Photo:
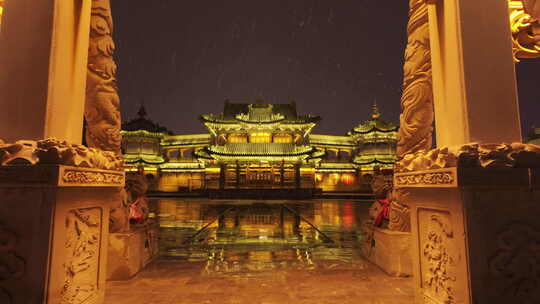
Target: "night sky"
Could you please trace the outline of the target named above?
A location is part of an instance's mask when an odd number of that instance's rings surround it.
[[[377,102],[383,113],[383,118],[397,123],[400,109],[403,56],[406,39],[408,1],[326,0],[223,1],[211,0],[190,1],[176,0],[112,0],[112,7],[115,20],[116,57],[119,68],[118,75],[124,120],[134,118],[140,105],[144,104],[150,118],[178,134],[185,134],[206,131],[197,118],[202,113],[221,113],[225,99],[240,102],[252,102],[261,97],[270,103],[287,103],[292,99],[296,101],[299,114],[319,114],[323,119],[313,133],[343,134],[357,124],[369,118],[372,103]],[[540,59],[517,65],[523,130],[525,134],[534,122],[540,127],[538,73],[540,69]]]

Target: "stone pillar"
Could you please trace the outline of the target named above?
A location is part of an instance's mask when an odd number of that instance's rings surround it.
[[[235,173],[236,175],[236,187],[237,189],[240,188],[240,166],[238,161],[236,161]]]
[[[226,183],[226,176],[227,164],[222,163],[219,167],[220,168],[219,177],[219,189],[221,190],[225,189]]]
[[[434,103],[437,141],[439,148],[428,151],[417,150],[405,155],[396,165],[394,184],[402,203],[410,207],[415,289],[415,303],[540,303],[539,281],[534,269],[538,268],[539,252],[536,248],[539,241],[540,225],[536,217],[540,212],[540,196],[538,190],[538,172],[540,165],[540,148],[522,144],[507,1],[430,0],[428,8],[432,61]],[[410,0],[416,5],[425,0]]]
[[[53,137],[75,143],[81,143],[85,97],[86,69],[88,55],[91,1],[59,0],[18,0],[16,1],[7,1],[0,34],[0,65],[2,69],[0,76],[0,137],[9,143],[22,138],[34,140]]]
[[[109,227],[109,207],[115,205],[118,198],[118,189],[124,186],[124,173],[118,168],[107,170],[60,165],[39,164],[34,166],[0,166],[0,228],[0,268],[4,269],[0,282],[0,304],[48,303],[103,303],[105,284]]]
[[[300,189],[301,185],[301,177],[300,164],[294,164],[294,168],[295,186],[296,189]]]
[[[285,184],[285,172],[284,165],[284,161],[283,159],[280,165],[280,186],[283,188]]]
[[[521,142],[521,133],[518,104],[510,25],[507,1],[432,0],[429,6],[429,25],[430,29],[437,142],[438,146],[451,146],[474,142],[484,143]]]

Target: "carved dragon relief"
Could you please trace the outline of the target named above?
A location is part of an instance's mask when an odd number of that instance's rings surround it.
[[[396,163],[396,172],[408,172],[447,168],[457,167],[466,168],[525,168],[540,167],[540,147],[532,144],[515,143],[507,144],[479,144],[473,143],[455,147],[442,147],[427,151],[418,151],[413,154],[409,154]]]
[[[540,0],[509,0],[509,7],[510,21],[512,36],[514,60],[517,62],[524,58],[540,58]]]
[[[402,159],[405,155],[422,150],[429,150],[432,145],[432,139],[434,115],[433,100],[431,55],[429,29],[428,4],[433,1],[419,0],[409,0],[409,19],[407,27],[408,39],[405,55],[403,90],[401,101],[400,127],[398,133],[397,158]],[[389,229],[399,231],[410,231],[410,214],[409,207],[401,203],[407,193],[404,189],[400,191],[392,190],[389,214],[390,218]]]
[[[50,138],[45,140],[34,141],[22,140],[11,144],[7,144],[0,140],[0,166],[16,164],[25,164],[29,165],[42,164],[53,164],[92,168],[118,171],[123,170],[123,161],[120,156],[115,153],[87,147],[82,145],[71,144],[65,141]]]
[[[101,208],[91,208],[71,210],[66,217],[66,240],[65,245],[66,253],[66,257],[64,265],[64,284],[61,291],[61,304],[76,304],[83,303],[98,296],[98,291],[101,286],[98,286],[99,266],[99,256],[101,245],[102,213]]]
[[[115,44],[112,36],[113,30],[113,21],[110,0],[92,0],[91,21],[88,66],[85,112],[87,146],[113,152],[120,156],[121,150],[121,133],[120,98],[118,94],[117,80],[116,78],[117,66],[113,58]],[[124,189],[120,189],[118,194],[117,205],[111,207],[110,224],[110,232],[117,232],[129,230],[128,222],[127,195]]]
[[[92,0],[90,39],[85,110],[86,132],[86,139],[88,147],[93,147],[119,154],[121,149],[121,139],[120,130],[121,126],[120,109],[120,100],[116,80],[116,75],[117,67],[113,57],[115,46],[112,36],[113,26],[113,22],[110,5],[110,0]]]
[[[431,58],[429,29],[428,6],[425,0],[410,0],[409,22],[407,27],[408,37],[408,43],[405,52],[403,91],[401,102],[400,128],[398,134],[397,155],[399,160],[405,155],[420,150],[427,150],[431,148],[434,116],[433,103],[432,78]]]
[[[16,254],[17,235],[0,225],[0,303],[11,304],[13,301],[12,295],[8,289],[2,287],[2,282],[5,281],[21,278],[25,273],[26,264],[25,260]]]

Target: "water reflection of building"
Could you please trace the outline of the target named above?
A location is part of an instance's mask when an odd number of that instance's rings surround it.
[[[193,261],[207,261],[206,272],[235,272],[246,266],[252,270],[264,270],[277,267],[275,263],[296,264],[302,267],[313,265],[314,255],[319,259],[349,259],[360,242],[357,238],[361,219],[358,214],[362,212],[354,202],[339,200],[322,200],[318,201],[269,203],[224,201],[208,203],[201,200],[189,199],[159,199],[160,235],[160,249],[162,255],[181,257]]]
[[[375,106],[372,119],[356,127],[345,136],[310,134],[320,120],[318,116],[298,115],[295,103],[285,104],[268,104],[261,102],[253,104],[226,102],[223,113],[202,115],[201,120],[208,130],[209,134],[173,135],[167,130],[148,119],[144,107],[138,112],[139,117],[123,125],[123,148],[127,171],[143,172],[151,181],[153,190],[168,192],[221,189],[309,189],[320,188],[324,191],[352,191],[367,190],[367,184],[374,167],[393,167],[397,126],[380,119],[380,112]]]

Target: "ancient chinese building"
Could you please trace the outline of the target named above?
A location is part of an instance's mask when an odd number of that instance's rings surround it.
[[[318,116],[298,115],[295,103],[283,104],[270,104],[259,101],[255,104],[226,102],[222,113],[201,115],[200,120],[208,130],[208,134],[173,135],[165,128],[148,119],[144,106],[138,113],[139,117],[124,124],[122,145],[127,171],[144,173],[154,190],[168,192],[231,189],[321,189],[325,191],[354,191],[367,190],[372,172],[376,167],[392,169],[394,163],[397,126],[381,120],[378,108],[374,106],[372,119],[356,127],[345,136],[323,135],[310,133],[322,118]]]
[[[362,171],[369,171],[377,167],[381,169],[392,169],[396,158],[395,152],[396,150],[398,126],[394,124],[381,119],[381,114],[377,106],[374,104],[371,119],[357,126],[347,133],[352,137],[354,143],[358,148],[358,153],[354,156],[353,163],[361,168]]]

